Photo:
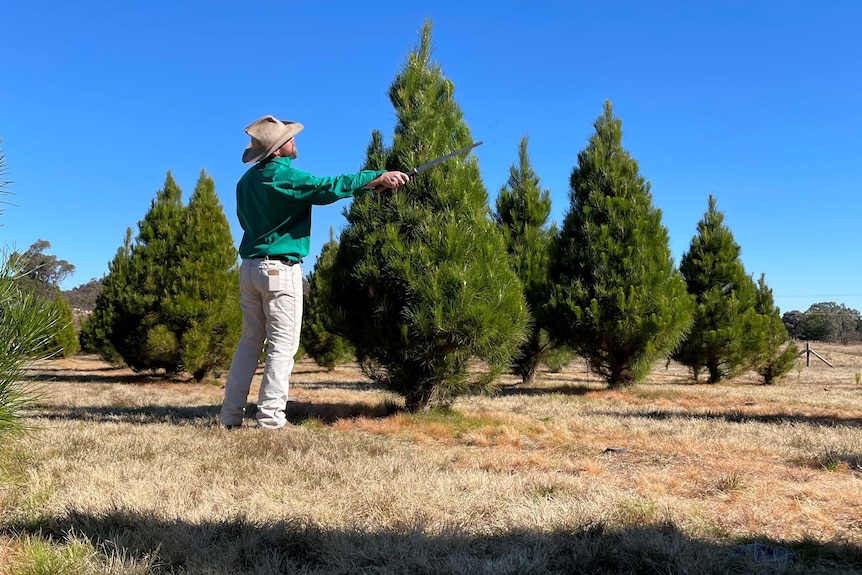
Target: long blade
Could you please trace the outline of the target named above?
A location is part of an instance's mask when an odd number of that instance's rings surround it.
[[[429,168],[439,163],[461,154],[465,153],[484,143],[480,141],[437,158],[410,170],[407,174],[412,176]]]

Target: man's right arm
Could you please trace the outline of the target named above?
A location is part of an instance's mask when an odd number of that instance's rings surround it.
[[[390,189],[395,189],[405,184],[409,181],[409,177],[406,173],[398,171],[386,171],[375,179],[368,183],[365,187],[374,189],[381,186]]]
[[[372,189],[381,187],[394,189],[410,180],[406,173],[395,171],[380,172],[372,171],[365,171],[355,174],[332,177],[317,177],[303,171],[291,168],[284,171],[273,180],[274,187],[300,200],[313,204],[323,205],[332,203],[340,199],[351,197]]]

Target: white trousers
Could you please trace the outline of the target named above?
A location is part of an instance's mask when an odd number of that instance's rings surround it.
[[[242,423],[252,380],[259,362],[265,341],[268,342],[265,364],[257,402],[257,422],[261,428],[278,429],[287,424],[284,412],[287,401],[290,375],[294,366],[294,358],[299,346],[303,302],[301,265],[289,265],[281,261],[254,258],[242,260],[240,270],[240,301],[242,313],[242,334],[234,354],[226,383],[223,403],[219,418],[224,426],[237,426]]]

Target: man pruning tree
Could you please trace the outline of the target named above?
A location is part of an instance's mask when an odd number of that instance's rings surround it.
[[[302,279],[301,262],[309,253],[312,206],[329,204],[375,189],[394,189],[410,181],[407,173],[396,171],[366,171],[332,177],[318,177],[292,167],[291,162],[298,156],[294,137],[304,128],[301,123],[279,120],[267,114],[244,129],[251,139],[242,157],[244,164],[254,163],[239,180],[236,191],[238,220],[244,232],[238,251],[242,259],[240,270],[240,302],[242,313],[242,334],[234,354],[226,384],[219,421],[229,429],[241,426],[250,387],[264,344],[268,340],[266,360],[258,397],[256,418],[259,428],[278,429],[286,425],[284,410],[288,396],[289,381],[299,344],[302,310]]]

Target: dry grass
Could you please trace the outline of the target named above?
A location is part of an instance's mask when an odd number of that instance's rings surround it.
[[[10,564],[9,573],[65,572],[58,567],[38,572],[39,545],[50,542],[49,562],[71,555],[69,573],[521,573],[852,573],[862,569],[862,389],[855,377],[862,369],[862,347],[815,346],[834,369],[814,358],[777,386],[758,386],[750,374],[720,385],[691,385],[680,366],[657,364],[646,384],[610,392],[578,363],[528,389],[509,384],[499,396],[460,399],[451,411],[412,416],[392,408],[400,399],[373,387],[352,365],[325,372],[306,360],[296,368],[288,413],[294,427],[273,433],[248,427],[230,433],[216,425],[222,390],[219,382],[195,384],[112,369],[91,356],[44,363],[31,375],[48,390],[27,419],[41,429],[7,451],[5,487],[0,488],[0,566]],[[735,544],[757,540],[794,549],[799,562],[757,562],[733,555]]]

